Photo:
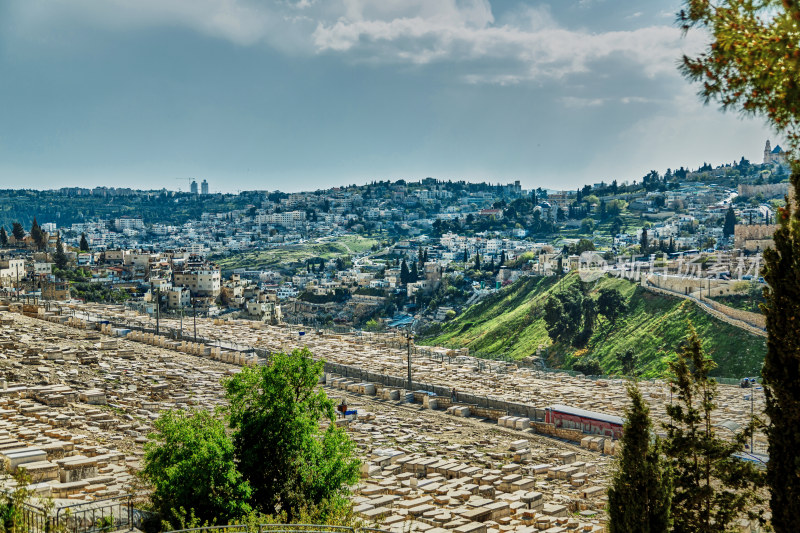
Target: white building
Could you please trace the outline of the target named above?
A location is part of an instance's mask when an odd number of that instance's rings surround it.
[[[217,297],[220,293],[221,287],[221,274],[219,269],[200,269],[182,272],[174,272],[173,286],[177,286],[184,287],[190,290],[193,296]]]
[[[119,231],[127,230],[137,230],[144,229],[144,224],[142,218],[122,217],[114,220],[114,224],[115,228]]]

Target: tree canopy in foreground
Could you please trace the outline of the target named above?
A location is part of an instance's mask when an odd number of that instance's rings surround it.
[[[800,198],[800,64],[800,2],[794,0],[686,0],[678,19],[685,31],[706,30],[712,35],[704,51],[693,57],[684,57],[682,71],[689,79],[702,83],[700,94],[707,101],[717,101],[724,108],[764,117],[786,138],[789,144],[788,160],[792,167],[790,182],[796,198]],[[766,281],[764,313],[768,332],[767,351],[762,372],[767,403],[769,455],[767,478],[771,496],[772,527],[779,533],[800,532],[800,382],[800,218],[797,203],[779,211],[777,219],[779,227],[774,236],[774,248],[765,251],[764,277]]]

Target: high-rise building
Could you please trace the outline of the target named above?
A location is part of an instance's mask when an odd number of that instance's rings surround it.
[[[204,179],[201,184],[201,194],[205,195],[209,194],[209,189],[207,181]]]
[[[190,187],[190,190],[192,194],[198,194],[198,185],[196,181],[197,180],[192,180]]]

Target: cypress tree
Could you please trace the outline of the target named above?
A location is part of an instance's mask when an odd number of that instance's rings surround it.
[[[609,533],[627,533],[631,532],[652,533],[663,533],[670,529],[671,477],[669,468],[661,453],[661,443],[654,436],[648,408],[637,385],[629,384],[627,393],[632,402],[626,410],[623,436],[619,443],[621,447],[619,459],[608,492]]]
[[[726,213],[723,228],[723,235],[727,238],[735,234],[735,228],[736,220],[735,213],[732,206],[730,206]]]
[[[89,250],[89,246],[87,238],[85,233],[82,233],[79,248],[80,246],[80,251],[84,252],[88,252]]]
[[[416,262],[412,262],[411,270],[409,275],[409,279],[411,282],[415,282],[419,280],[419,273]]]
[[[480,256],[477,252],[475,258],[475,267],[474,265],[475,270],[479,271],[480,269],[481,264],[480,263]]]
[[[405,284],[409,283],[410,276],[408,267],[406,262],[404,258],[401,264],[400,275],[400,280],[401,284],[405,285]]]
[[[767,338],[767,351],[762,371],[766,400],[766,413],[770,421],[766,430],[769,447],[769,460],[767,466],[767,482],[771,490],[772,524],[776,531],[783,532],[800,531],[800,328],[798,324],[800,317],[800,212],[796,203],[787,202],[787,206],[778,212],[779,227],[774,235],[774,249],[765,250],[763,276],[768,286],[763,290],[766,302],[762,307],[766,320]],[[796,163],[790,178],[796,198],[800,190],[800,165]]]
[[[674,533],[721,533],[730,530],[736,520],[745,517],[752,519],[760,518],[756,508],[762,501],[757,490],[763,486],[764,476],[752,463],[736,458],[735,454],[742,452],[753,428],[749,427],[733,436],[731,441],[717,436],[712,423],[717,394],[715,381],[709,374],[717,366],[703,351],[701,342],[694,329],[690,326],[690,334],[676,360],[668,364],[673,375],[670,381],[671,391],[677,394],[677,402],[665,406],[670,421],[664,424],[667,434],[664,444],[665,454],[669,457],[673,475],[673,490],[671,510]]]
[[[44,234],[35,217],[34,216],[30,232],[31,237],[36,245],[37,249],[41,250],[41,249],[45,248],[45,238]]]
[[[58,269],[63,270],[68,266],[68,260],[64,250],[60,235],[57,237],[56,250],[53,256],[53,260],[55,264]]]
[[[6,231],[4,227],[0,227],[0,246],[4,246],[3,247],[7,246],[8,242],[8,237]]]
[[[23,240],[25,236],[25,232],[22,226],[19,222],[14,222],[12,225],[12,234],[19,245],[19,243]]]
[[[701,96],[708,102],[714,99],[726,108],[764,117],[789,144],[787,159],[792,165],[790,182],[796,194],[800,192],[800,109],[797,105],[800,95],[800,60],[790,51],[797,50],[797,22],[800,17],[800,4],[796,1],[734,2],[730,0],[715,2],[712,9],[707,0],[699,2],[685,0],[685,9],[679,13],[679,22],[687,33],[696,27],[712,37],[703,51],[692,57],[684,57],[682,71],[688,79],[702,83]],[[762,370],[766,398],[767,432],[770,459],[767,466],[767,480],[771,494],[772,527],[779,533],[795,533],[800,531],[800,379],[800,330],[797,323],[800,318],[800,216],[795,205],[787,205],[776,218],[779,227],[774,236],[774,249],[765,250],[763,275],[766,281],[764,311],[768,335],[767,352]]]
[[[643,255],[648,253],[649,247],[648,233],[646,228],[642,228],[640,243],[640,250]]]

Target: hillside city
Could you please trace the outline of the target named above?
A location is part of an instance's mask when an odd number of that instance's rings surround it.
[[[634,183],[601,182],[573,191],[522,190],[519,182],[503,185],[445,182],[429,178],[416,182],[381,182],[302,193],[250,192],[233,195],[209,194],[209,183],[192,181],[190,193],[104,188],[70,188],[36,193],[40,204],[54,206],[30,211],[12,223],[27,229],[35,218],[43,236],[38,241],[28,228],[23,234],[9,226],[0,266],[0,281],[5,292],[48,299],[120,302],[154,315],[155,310],[248,318],[276,324],[283,322],[379,329],[418,320],[421,326],[453,319],[470,305],[524,276],[556,273],[560,261],[562,273],[578,267],[583,253],[596,252],[607,266],[644,263],[650,271],[656,258],[668,258],[659,266],[677,271],[682,260],[691,276],[729,285],[732,278],[758,280],[751,257],[769,246],[777,209],[788,192],[785,160],[779,145],[772,149],[768,140],[761,165],[744,161],[715,168],[705,165],[694,171],[652,172]],[[202,212],[198,217],[169,223],[155,209],[151,217],[109,214],[106,218],[86,216],[94,202],[133,198],[146,202],[159,197],[165,213],[182,204],[235,204],[236,209]],[[10,212],[31,198],[7,194]],[[60,265],[54,258],[59,237],[66,257]]]
[[[799,533],[800,525],[800,3],[783,0],[454,1],[158,0],[0,1],[0,95],[5,103],[0,124],[0,533]]]
[[[226,409],[225,379],[304,347],[325,363],[320,385],[342,410],[335,424],[348,428],[361,464],[351,507],[358,519],[390,531],[488,533],[528,527],[543,531],[607,531],[607,500],[627,407],[626,378],[640,376],[639,389],[655,420],[668,421],[667,345],[678,351],[691,322],[713,352],[723,408],[712,415],[715,426],[738,432],[764,410],[765,396],[756,381],[765,352],[765,321],[761,312],[761,252],[771,247],[776,214],[789,194],[781,149],[766,145],[763,162],[652,173],[635,183],[595,183],[575,191],[523,190],[518,182],[505,185],[443,181],[381,182],[303,193],[247,192],[236,195],[210,194],[208,182],[190,184],[190,193],[103,188],[7,193],[12,214],[34,196],[43,208],[4,227],[0,275],[6,303],[0,306],[1,340],[12,367],[5,373],[1,456],[30,477],[29,491],[83,517],[88,511],[147,531],[154,516],[136,484],[149,463],[147,447],[165,412]],[[760,428],[752,434],[742,458],[759,465],[768,460],[766,435]],[[114,212],[119,197],[163,204],[147,217]],[[85,215],[95,206],[109,210],[105,218]],[[85,519],[70,519],[73,527],[86,527]]]

